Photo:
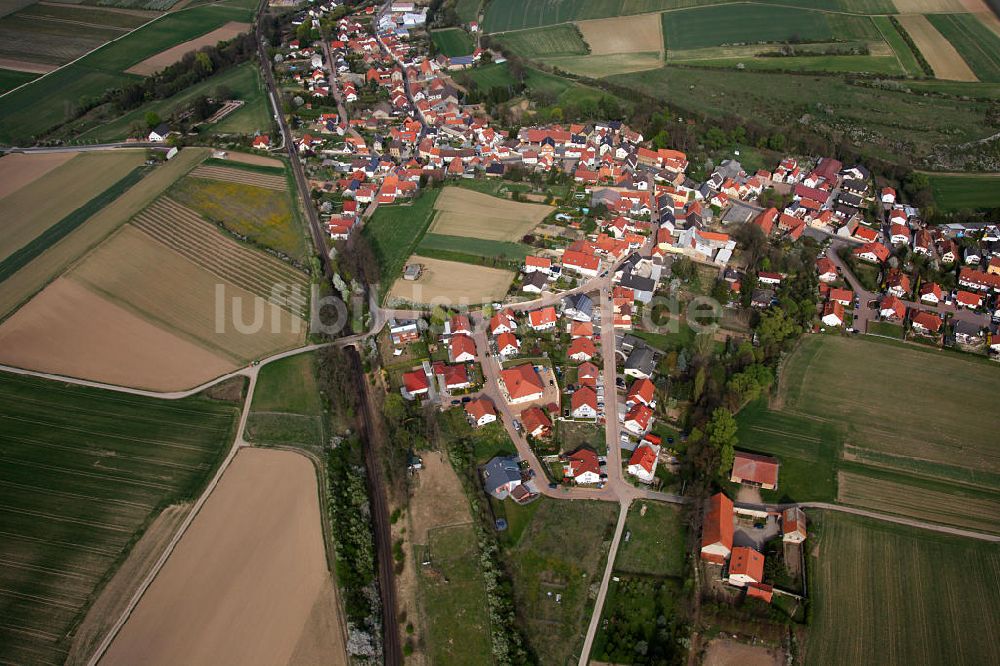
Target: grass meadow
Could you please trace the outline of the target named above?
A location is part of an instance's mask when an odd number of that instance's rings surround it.
[[[484,664],[492,662],[492,649],[486,592],[483,577],[478,566],[479,556],[474,527],[471,523],[437,527],[429,531],[426,552],[416,552],[419,584],[428,632],[426,644],[433,663],[445,665]],[[432,563],[424,567],[420,562],[427,560]]]
[[[555,26],[511,33],[496,37],[500,44],[514,52],[526,58],[536,59],[549,57],[585,55],[590,51],[574,25],[564,25]]]
[[[614,530],[617,506],[607,502],[583,501],[564,502],[544,500],[533,516],[518,545],[508,551],[508,572],[513,581],[516,613],[529,643],[543,665],[562,665],[578,655],[589,620],[589,588],[601,579],[603,561]]]
[[[5,610],[0,625],[0,660],[9,663],[63,663],[73,631],[101,588],[154,517],[167,505],[195,498],[236,434],[237,405],[199,396],[173,401],[139,397],[0,373],[0,447],[4,463],[0,468],[0,512],[3,537],[0,541],[0,596]]]
[[[364,226],[362,231],[367,237],[378,260],[380,269],[380,282],[383,293],[391,287],[396,277],[400,275],[406,262],[422,239],[435,214],[434,205],[441,191],[440,189],[431,189],[424,192],[411,204],[379,207]]]
[[[483,257],[499,257],[520,262],[533,251],[530,247],[519,243],[475,238],[427,233],[417,247],[418,254],[425,251],[447,251]]]
[[[990,208],[1000,207],[1000,176],[968,174],[960,175],[929,174],[935,202],[940,208],[947,210]]]
[[[628,541],[621,542],[615,561],[615,571],[623,574],[655,576],[683,576],[686,552],[685,543],[685,530],[680,509],[677,505],[647,501],[638,501],[631,506],[625,527],[625,533],[629,535]]]
[[[458,28],[446,28],[448,29],[434,30],[431,34],[431,38],[435,47],[437,52],[449,57],[471,55],[475,47],[475,43],[472,37],[464,29]]]
[[[994,662],[1000,629],[995,620],[995,610],[1000,602],[1000,588],[995,584],[1000,572],[1000,553],[995,544],[943,535],[831,512],[812,512],[810,529],[821,528],[818,543],[806,542],[813,617],[805,653],[806,664],[873,664],[877,663],[978,664]]]
[[[31,81],[40,76],[37,74],[6,69],[0,69],[0,95]]]
[[[457,0],[455,7],[459,20],[466,24],[477,20],[477,17],[483,0]]]
[[[247,424],[248,439],[256,444],[265,445],[291,445],[316,451],[322,450],[324,444],[323,417],[324,410],[317,385],[314,364],[314,354],[296,355],[267,364],[261,370],[256,387]]]

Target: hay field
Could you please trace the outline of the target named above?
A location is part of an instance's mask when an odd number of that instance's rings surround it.
[[[238,368],[236,362],[151,322],[75,282],[60,277],[0,326],[0,362],[12,366],[114,384],[161,391],[187,389]]]
[[[208,155],[208,149],[188,147],[164,166],[159,167],[91,218],[57,242],[48,247],[43,253],[3,282],[3,287],[0,291],[0,319],[36,294],[88,251],[99,244],[115,230],[145,207],[175,181]]]
[[[840,471],[838,475],[838,502],[859,507],[987,532],[1000,533],[1000,502],[993,496],[984,496],[979,490],[971,489],[962,495],[951,492],[943,492],[924,488],[916,489],[906,484]]]
[[[582,21],[576,23],[582,34],[584,41],[590,46],[590,55],[605,55],[662,51],[664,45],[659,16],[648,14]]]
[[[505,296],[514,277],[514,272],[510,271],[424,257],[413,255],[407,263],[418,263],[423,265],[424,269],[420,278],[415,281],[406,281],[401,278],[397,279],[388,295],[390,300],[396,299],[415,304],[439,304],[443,305],[476,304],[501,300]]]
[[[789,359],[783,374],[782,389],[785,394],[785,410],[829,420],[834,419],[847,426],[849,442],[858,447],[927,463],[928,473],[935,476],[934,464],[946,464],[995,474],[1000,472],[1000,447],[996,435],[995,397],[1000,391],[1000,376],[993,365],[911,346],[898,346],[869,340],[811,336],[804,339]]]
[[[35,181],[76,156],[72,151],[63,153],[13,153],[0,158],[0,201],[17,190]]]
[[[819,544],[807,542],[808,568],[816,574],[810,589],[814,614],[806,647],[806,663],[825,664],[995,664],[1000,630],[995,618],[1000,599],[1000,552],[995,544],[935,534],[834,513],[815,513],[822,521],[823,533]]]
[[[5,259],[73,211],[114,184],[143,163],[145,158],[144,151],[84,152],[27,184],[0,200],[0,207],[4,212],[0,226],[0,260]],[[0,164],[12,157],[18,158],[23,156],[13,155],[0,159]],[[20,164],[26,160],[16,160],[11,164]]]
[[[260,166],[278,168],[284,168],[284,164],[281,160],[257,154],[227,151],[226,160],[238,163]]]
[[[594,78],[601,78],[617,74],[621,74],[657,68],[663,66],[663,56],[661,51],[652,51],[648,52],[636,52],[605,55],[596,55],[543,58],[544,63],[573,74]]]
[[[0,624],[0,662],[23,664],[64,664],[77,627],[106,579],[132,550],[134,540],[144,533],[163,508],[188,501],[198,494],[235,435],[238,406],[198,396],[175,401],[144,398],[9,374],[0,374],[0,442],[4,461],[0,468],[0,563],[0,604],[5,609]]]
[[[189,52],[196,51],[205,46],[213,46],[222,41],[227,41],[249,30],[251,26],[246,23],[231,21],[210,32],[197,38],[182,43],[160,52],[128,68],[124,72],[144,76],[149,76],[179,61]]]
[[[259,445],[283,445],[296,446],[316,451],[321,451],[327,441],[324,435],[323,401],[316,381],[314,353],[304,353],[266,364],[261,369],[255,389],[246,428],[246,438]]]
[[[248,448],[241,450],[100,663],[106,666],[141,663],[151,666],[202,663],[304,663],[347,664],[333,584],[329,573],[323,541],[316,472],[309,459],[294,452]]]
[[[431,233],[506,241],[518,241],[544,219],[554,209],[549,206],[505,200],[458,187],[446,187],[436,201],[433,207],[438,213],[429,230]]]
[[[926,16],[920,15],[901,15],[896,17],[922,53],[934,72],[935,78],[959,81],[978,81],[978,78],[955,48],[928,20]]]

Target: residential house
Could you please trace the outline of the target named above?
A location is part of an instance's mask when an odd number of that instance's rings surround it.
[[[593,450],[582,448],[567,455],[564,471],[566,477],[571,478],[578,484],[586,485],[600,483],[602,478],[599,459],[597,455]]]
[[[743,587],[749,584],[759,583],[763,580],[764,572],[764,555],[750,547],[737,547],[733,549],[729,565],[728,582],[733,585]]]
[[[521,287],[522,292],[534,294],[540,294],[547,288],[549,280],[548,274],[540,271],[537,271],[526,274]]]
[[[593,358],[597,352],[594,343],[590,338],[583,337],[579,337],[572,340],[567,351],[568,357],[577,361],[587,361]]]
[[[549,273],[552,266],[552,260],[548,258],[540,257],[530,255],[525,258],[524,272],[526,273],[541,272],[547,274]]]
[[[516,321],[513,315],[508,310],[503,310],[493,315],[490,320],[489,327],[491,334],[495,336],[504,333],[509,333],[515,331],[517,327]]]
[[[852,305],[854,298],[853,290],[841,288],[831,288],[829,294],[829,300],[838,302],[845,307],[848,307]]]
[[[429,393],[429,381],[426,372],[419,368],[414,370],[407,372],[402,375],[402,393],[403,397],[410,400],[419,395],[423,395]]]
[[[735,455],[730,480],[735,483],[739,483],[759,487],[766,490],[774,490],[777,486],[779,466],[779,461],[772,457],[739,451]]]
[[[941,318],[937,315],[933,313],[925,311],[918,311],[911,314],[911,324],[914,332],[925,335],[938,333],[943,323]]]
[[[655,407],[655,387],[652,381],[647,378],[641,378],[634,381],[628,389],[625,405],[630,408],[638,403],[649,407]]]
[[[867,243],[853,250],[853,255],[862,260],[872,263],[882,263],[889,257],[890,253],[889,249],[880,243]]]
[[[642,346],[634,348],[627,358],[624,367],[624,374],[627,376],[640,379],[647,379],[651,377],[655,371],[656,365],[656,361],[654,353],[649,347]]]
[[[574,320],[570,322],[568,329],[571,339],[583,337],[592,337],[594,334],[593,324],[589,321],[583,322]]]
[[[973,309],[977,309],[982,306],[982,296],[973,292],[962,290],[958,290],[955,299],[958,306]]]
[[[937,283],[931,282],[927,282],[922,285],[919,291],[919,297],[921,302],[932,304],[938,304],[942,299],[943,293],[941,287]]]
[[[597,417],[597,399],[596,392],[591,387],[583,386],[576,390],[571,397],[571,415],[575,418],[581,418],[592,419]]]
[[[844,320],[844,309],[840,302],[834,301],[828,301],[824,306],[821,320],[825,325],[833,327],[838,327],[842,325]]]
[[[514,456],[493,457],[482,467],[482,475],[485,490],[494,497],[500,500],[506,499],[514,489],[522,484],[522,476],[518,458]]]
[[[642,435],[646,433],[651,425],[653,420],[653,410],[642,404],[634,404],[625,415],[623,424],[626,430],[636,435]]]
[[[660,447],[649,442],[645,441],[637,446],[631,456],[628,463],[627,472],[635,477],[642,483],[650,484],[654,481],[659,452]]]
[[[508,402],[515,404],[537,400],[543,397],[544,389],[542,381],[533,365],[529,363],[500,371],[501,387]]]
[[[902,320],[905,316],[905,305],[900,299],[893,295],[889,294],[882,299],[879,312],[881,317],[888,320]]]
[[[784,277],[779,273],[774,272],[760,271],[758,274],[758,282],[765,285],[779,285]]]
[[[389,324],[390,332],[390,337],[394,345],[401,345],[416,341],[421,338],[417,322],[416,320],[391,320]]]
[[[708,502],[708,507],[703,519],[701,545],[701,558],[706,561],[721,565],[725,564],[732,550],[734,530],[734,504],[726,495],[720,492],[712,496]]]
[[[434,364],[434,369],[435,373],[442,381],[447,391],[451,391],[462,390],[470,387],[471,383],[468,374],[467,366],[463,365],[447,365],[439,362]]]
[[[579,322],[588,322],[592,321],[593,315],[593,300],[585,294],[576,294],[565,298],[563,302],[563,314],[567,317]]]
[[[891,269],[886,278],[886,289],[887,293],[901,299],[905,299],[909,294],[911,290],[910,278],[906,275],[902,273],[897,269]]]
[[[551,435],[552,427],[552,423],[547,413],[540,407],[535,406],[527,409],[521,412],[520,419],[526,435],[537,439]]]
[[[475,427],[481,427],[497,420],[497,415],[493,403],[487,398],[477,398],[465,404],[465,411],[470,422]]]
[[[549,306],[539,310],[535,310],[528,313],[529,325],[533,330],[538,331],[550,330],[556,326],[558,315],[554,306]]]
[[[496,344],[497,352],[504,360],[518,354],[520,350],[520,341],[511,333],[505,332],[498,335],[496,339]]]
[[[445,335],[461,335],[472,336],[472,326],[468,316],[464,314],[454,314],[449,320],[445,322]]]
[[[600,375],[600,370],[596,365],[590,362],[584,362],[579,365],[577,369],[577,381],[580,385],[593,387],[597,387],[597,381]]]
[[[977,324],[963,320],[956,320],[954,323],[954,333],[956,342],[965,345],[976,346],[982,343],[984,338],[981,326]]]
[[[149,142],[160,143],[165,142],[170,133],[170,129],[168,123],[161,123],[154,128],[154,129],[150,131],[147,138]]]
[[[838,277],[838,272],[835,264],[828,257],[822,257],[817,262],[817,266],[818,278],[820,282],[828,283],[835,281]]]
[[[565,269],[571,270],[583,276],[590,277],[595,277],[599,274],[600,262],[598,257],[594,255],[589,255],[579,251],[567,250],[563,253],[562,264]]]

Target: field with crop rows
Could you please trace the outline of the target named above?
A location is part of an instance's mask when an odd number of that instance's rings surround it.
[[[531,2],[524,0],[493,0],[488,6],[484,21],[484,29],[490,33],[533,28],[579,20],[605,18],[730,3],[719,0],[549,0],[545,2]],[[824,10],[857,14],[877,14],[896,13],[892,0],[777,0],[765,4]]]
[[[976,16],[969,14],[929,14],[926,19],[950,42],[981,81],[1000,83],[1000,37],[981,22]]]
[[[217,166],[201,165],[191,172],[191,176],[197,178],[230,182],[281,191],[286,190],[287,182],[284,176],[257,172],[239,168]]]
[[[436,234],[467,237],[500,241],[518,241],[542,221],[553,209],[549,206],[538,204],[517,202],[499,198],[462,188],[450,187],[444,189],[433,207],[438,213],[429,231]]]
[[[0,468],[0,562],[0,598],[5,609],[0,624],[0,660],[9,663],[63,663],[73,632],[103,581],[121,562],[136,538],[164,506],[195,497],[233,439],[238,412],[234,405],[196,397],[175,401],[151,399],[4,374],[0,378],[0,446],[4,463]]]
[[[994,618],[1000,600],[1000,551],[994,543],[952,537],[824,511],[821,515],[822,535],[819,544],[806,542],[809,569],[814,572],[810,593],[814,616],[806,649],[806,664],[982,664],[995,662],[1000,629]]]
[[[496,38],[500,44],[521,56],[534,59],[559,56],[584,55],[588,53],[589,49],[575,26],[571,25],[560,25],[550,27],[501,35]]]
[[[952,210],[1000,207],[1000,174],[956,174],[952,175],[938,174],[929,174],[932,190],[936,205],[945,210]]]
[[[198,176],[201,171],[196,170],[191,177],[179,181],[170,191],[171,197],[214,223],[219,223],[228,230],[261,246],[273,249],[304,264],[308,253],[303,231],[293,211],[284,176],[254,173],[246,170],[225,169],[230,172],[241,174],[245,182],[233,180],[208,180]],[[283,183],[281,188],[262,187],[254,183]],[[205,170],[216,167],[200,167]]]
[[[80,101],[100,97],[105,90],[117,88],[135,79],[123,71],[133,65],[172,46],[209,32],[231,21],[249,21],[253,9],[233,5],[215,4],[198,6],[168,14],[89,54],[80,60],[13,93],[0,97],[0,115],[5,121],[0,127],[0,141],[14,144],[27,141],[66,121]]]
[[[25,72],[6,69],[0,69],[0,95],[37,78],[38,74],[29,72]]]
[[[163,197],[135,218],[132,224],[196,264],[225,280],[265,299],[269,299],[275,286],[279,288],[278,295],[288,299],[279,305],[300,318],[307,318],[309,310],[309,277],[282,262],[230,239],[220,233],[195,213],[167,197]],[[282,291],[281,286],[288,286],[291,291]]]

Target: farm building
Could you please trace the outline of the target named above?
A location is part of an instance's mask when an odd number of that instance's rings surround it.
[[[734,506],[732,500],[722,493],[718,493],[710,498],[708,508],[703,521],[701,548],[701,559],[716,564],[724,564],[732,551],[734,528]]]
[[[799,507],[793,507],[785,510],[782,514],[782,526],[783,542],[800,543],[806,539],[806,520],[804,512]]]
[[[750,584],[759,583],[763,580],[764,566],[764,555],[749,547],[738,547],[733,550],[729,566],[728,583],[741,587]]]
[[[737,451],[735,455],[731,475],[731,481],[761,488],[767,490],[774,490],[777,486],[778,481],[779,461],[772,457]]]

